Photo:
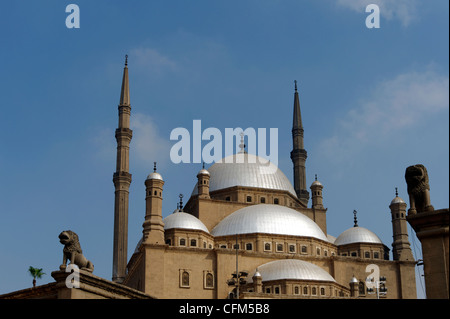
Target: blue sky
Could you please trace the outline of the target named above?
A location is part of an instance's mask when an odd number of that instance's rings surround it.
[[[144,181],[156,162],[165,181],[163,215],[167,216],[174,210],[180,193],[190,197],[201,164],[172,164],[168,152],[174,143],[168,139],[173,128],[184,127],[191,131],[193,120],[202,119],[202,128],[215,127],[224,132],[225,128],[278,128],[278,166],[292,181],[291,138],[294,80],[299,82],[300,99],[307,152],[307,185],[311,184],[316,173],[324,186],[324,204],[328,209],[328,232],[336,236],[353,225],[353,209],[357,210],[359,225],[375,232],[390,249],[392,244],[392,230],[389,207],[398,186],[400,196],[409,203],[404,178],[405,167],[418,163],[426,165],[430,177],[431,201],[435,208],[449,207],[449,84],[448,1],[388,0],[303,1],[299,0],[183,1],[7,1],[0,5],[0,29],[2,44],[0,55],[1,126],[3,135],[0,153],[0,293],[31,287],[32,278],[26,273],[29,266],[44,268],[45,275],[40,283],[52,282],[50,273],[58,268],[62,260],[62,247],[57,237],[62,230],[71,229],[79,234],[85,255],[94,262],[96,275],[111,279],[112,255],[115,154],[114,132],[117,126],[117,109],[125,54],[129,55],[133,139],[131,143],[130,168],[133,178],[130,194],[129,232],[129,257],[140,239],[145,210]],[[381,28],[366,29],[366,6],[371,2],[380,6]],[[80,29],[66,29],[66,7],[71,2],[80,7]],[[420,241],[410,232],[412,247],[420,254]]]

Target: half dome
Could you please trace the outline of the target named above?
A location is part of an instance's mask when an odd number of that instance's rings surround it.
[[[244,153],[238,153],[225,158],[208,168],[210,179],[209,190],[210,192],[235,186],[254,187],[268,189],[287,191],[296,197],[296,193],[291,183],[281,170],[274,164],[261,157],[252,154]],[[193,190],[192,195],[198,195],[198,186],[196,185]]]
[[[239,209],[226,217],[212,230],[211,234],[216,237],[240,234],[259,233],[286,235],[309,237],[313,237],[328,242],[327,237],[316,223],[306,216],[295,210],[284,206],[268,204],[258,204]]]
[[[314,264],[302,260],[292,259],[286,259],[282,260],[277,260],[258,266],[257,270],[261,276],[263,282],[267,281],[282,280],[286,279],[295,280],[321,281],[336,282],[334,278],[330,274],[320,267]],[[252,280],[248,281],[252,283]]]
[[[163,219],[164,226],[164,230],[173,229],[175,228],[182,229],[201,230],[209,234],[209,232],[207,228],[199,219],[192,215],[184,212],[177,211]]]
[[[365,228],[357,226],[359,227],[353,227],[345,231],[338,236],[335,241],[334,244],[338,246],[355,243],[368,243],[383,244],[380,238],[376,234],[369,230]]]

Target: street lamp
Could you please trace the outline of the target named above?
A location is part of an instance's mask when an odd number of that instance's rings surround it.
[[[238,265],[238,247],[239,249],[238,240],[238,234],[236,234],[236,243],[234,247],[236,251],[236,272],[232,273],[232,278],[227,280],[228,287],[229,286],[235,286],[236,288],[236,299],[239,299],[239,286],[241,285],[245,285],[247,282],[246,277],[248,276],[248,272],[247,271],[243,271],[239,272]]]

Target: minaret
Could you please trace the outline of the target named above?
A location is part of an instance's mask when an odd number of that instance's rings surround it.
[[[146,209],[145,220],[143,224],[143,243],[160,244],[164,244],[164,225],[162,215],[162,202],[163,198],[162,196],[164,181],[161,175],[156,172],[156,161],[154,164],[154,173],[149,174],[145,182],[146,190]]]
[[[315,180],[310,187],[312,196],[312,208],[323,209],[324,209],[323,202],[323,196],[322,194],[323,186],[317,179],[317,173],[315,176]]]
[[[391,202],[390,206],[392,220],[393,234],[393,260],[408,260],[412,261],[414,260],[410,246],[408,236],[406,214],[406,209],[407,205],[402,198],[399,197],[397,187],[396,190],[396,196]]]
[[[208,199],[210,198],[209,191],[210,173],[205,169],[203,162],[203,168],[198,172],[197,176],[198,182],[197,181],[198,187],[198,197],[201,198]]]
[[[126,56],[121,90],[121,94],[118,109],[119,119],[118,128],[116,129],[115,136],[117,143],[117,150],[116,171],[113,176],[113,180],[115,188],[114,221],[113,269],[113,281],[121,283],[124,279],[126,274],[127,258],[128,222],[128,211],[129,189],[132,179],[129,170],[129,147],[132,136],[132,131],[130,128],[130,116],[131,108],[130,104],[129,87],[127,60],[128,56]]]
[[[296,192],[298,198],[306,207],[309,200],[309,193],[306,186],[306,173],[305,164],[307,156],[307,152],[304,148],[304,130],[302,124],[299,97],[297,89],[297,81],[294,81],[295,83],[294,106],[293,119],[292,135],[293,141],[293,149],[290,156],[294,166],[294,188]]]

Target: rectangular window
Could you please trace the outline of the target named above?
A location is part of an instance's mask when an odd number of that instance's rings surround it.
[[[296,251],[296,245],[294,244],[289,244],[289,252],[291,253],[295,253]]]

